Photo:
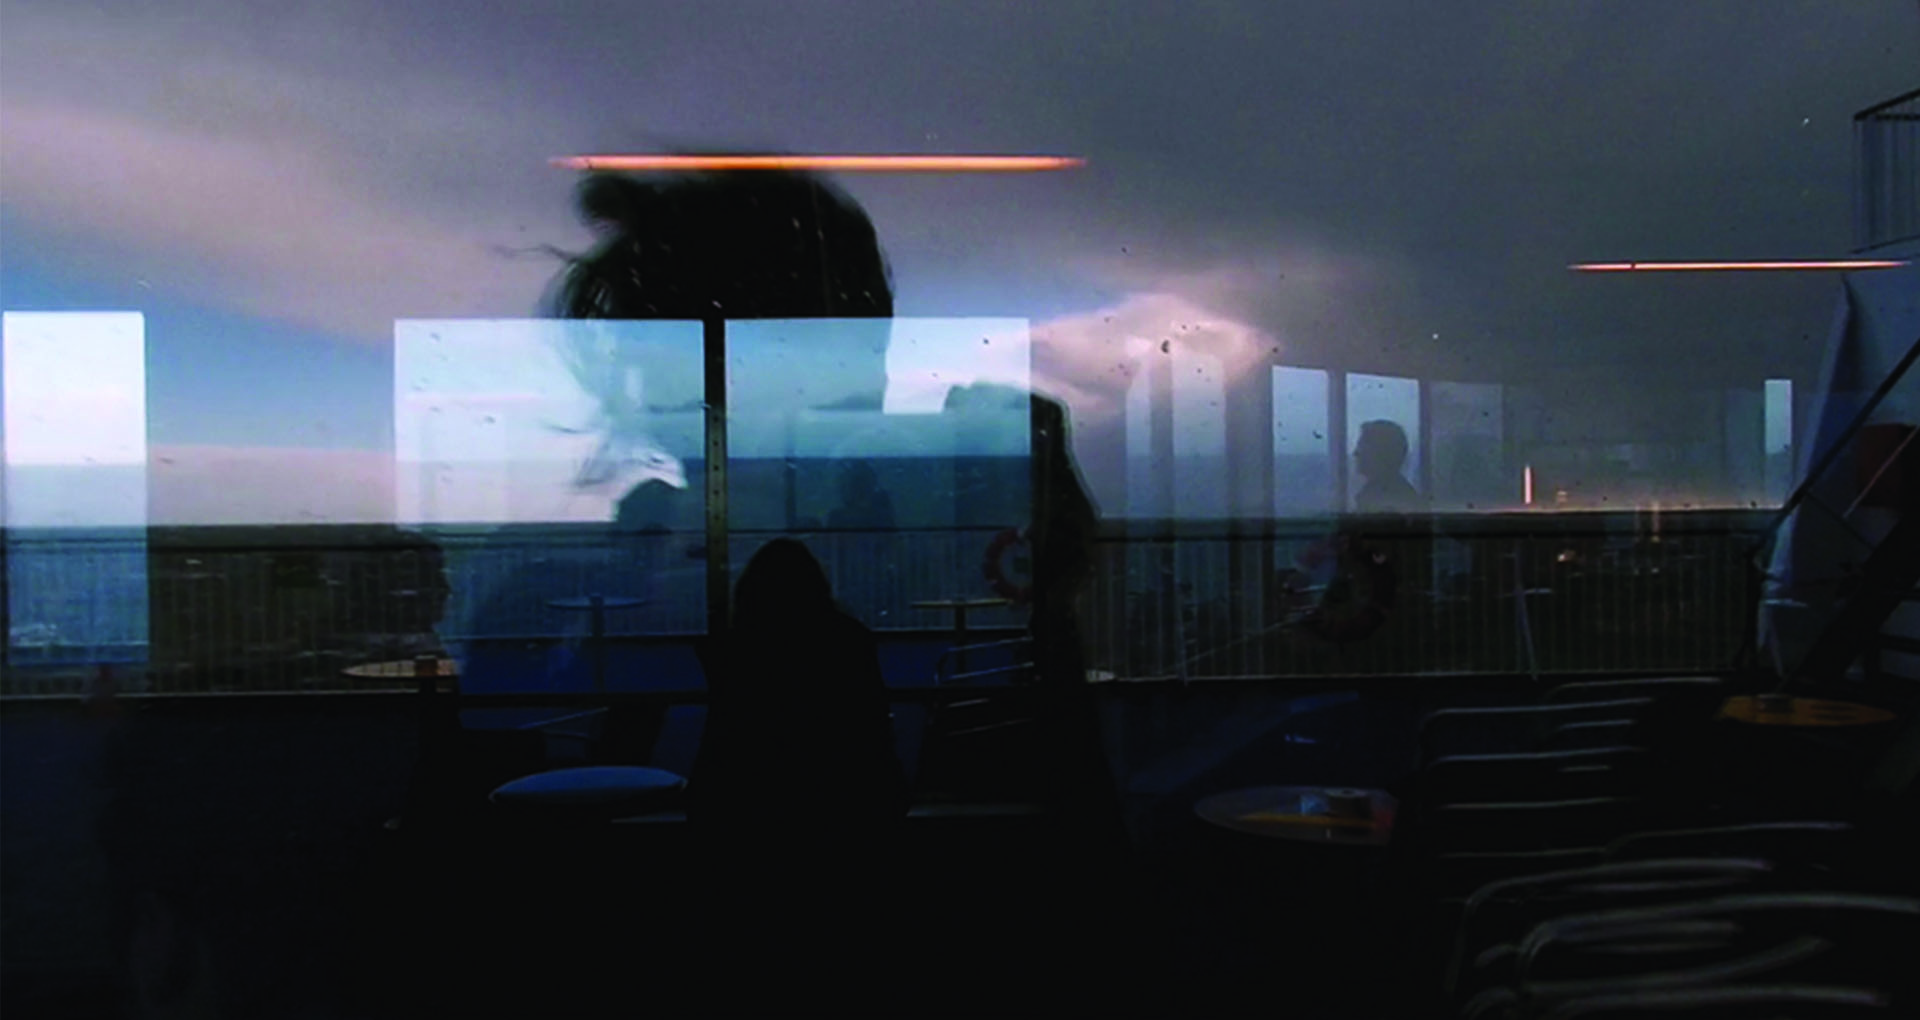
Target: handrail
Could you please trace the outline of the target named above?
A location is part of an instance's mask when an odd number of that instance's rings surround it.
[[[1809,470],[1806,476],[1761,530],[1756,548],[1756,555],[1773,541],[1781,527],[1809,497],[1815,484],[1821,479],[1854,437],[1869,423],[1869,419],[1920,356],[1920,336],[1916,336],[1915,341],[1874,391],[1865,404]]]
[[[1859,122],[1872,119],[1888,110],[1905,103],[1920,100],[1920,87],[1908,92],[1883,101],[1858,112],[1853,117],[1854,121]]]
[[[1761,658],[1761,608],[1768,596],[1767,583],[1773,576],[1766,557],[1777,545],[1779,533],[1799,509],[1810,500],[1812,492],[1856,436],[1869,424],[1869,420],[1920,357],[1920,335],[1877,386],[1864,405],[1810,468],[1805,476],[1757,535],[1747,563],[1752,611],[1747,614],[1746,632],[1737,666],[1749,670],[1757,668]],[[1844,515],[1835,513],[1840,524],[1852,530]],[[1898,457],[1906,443],[1891,456]]]

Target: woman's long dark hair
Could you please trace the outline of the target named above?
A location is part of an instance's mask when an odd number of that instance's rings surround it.
[[[801,541],[789,538],[775,538],[760,548],[745,567],[735,587],[734,624],[736,634],[748,636],[812,625],[837,611],[829,579],[819,561]]]
[[[579,185],[575,204],[580,217],[604,239],[592,252],[571,259],[547,299],[551,315],[569,319],[840,318],[892,317],[893,305],[890,273],[870,219],[850,197],[820,178],[798,173],[757,172],[649,175],[589,174]]]
[[[591,172],[580,181],[576,197],[577,214],[602,240],[588,253],[570,256],[544,299],[548,316],[573,320],[673,320],[801,318],[889,318],[894,314],[890,273],[874,227],[862,208],[843,192],[813,175],[753,171],[733,173],[628,175]],[[633,388],[650,370],[646,346],[616,342],[611,335],[585,331],[560,341],[560,356],[580,387],[598,403],[603,445],[581,469],[575,487],[590,488],[606,483],[628,461],[659,477],[677,477],[682,466],[646,436],[647,400]],[[884,374],[885,329],[876,334],[878,364]]]

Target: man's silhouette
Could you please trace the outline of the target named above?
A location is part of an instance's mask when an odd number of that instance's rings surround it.
[[[829,512],[827,526],[836,529],[890,530],[897,526],[891,496],[879,483],[878,475],[871,462],[856,459],[842,464],[839,482],[839,505]]]
[[[1425,509],[1425,500],[1402,473],[1409,455],[1408,437],[1400,425],[1387,419],[1363,423],[1353,454],[1355,469],[1365,481],[1354,497],[1355,510],[1362,513],[1412,513]]]

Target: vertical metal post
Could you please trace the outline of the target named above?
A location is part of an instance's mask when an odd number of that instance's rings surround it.
[[[605,597],[599,593],[594,593],[590,596],[589,605],[591,620],[590,640],[592,645],[591,662],[593,682],[595,693],[606,691],[606,640]]]
[[[1327,371],[1328,391],[1328,421],[1327,434],[1333,472],[1335,494],[1330,513],[1339,514],[1346,512],[1350,502],[1349,483],[1350,461],[1348,451],[1349,444],[1347,424],[1347,372],[1343,369],[1334,368]]]
[[[1235,635],[1251,633],[1265,625],[1264,589],[1271,562],[1271,529],[1275,492],[1273,376],[1271,364],[1262,360],[1231,387],[1225,409],[1232,515],[1227,545],[1228,610]],[[1213,665],[1243,674],[1262,671],[1248,668],[1248,659],[1258,655],[1262,645],[1236,644],[1230,661]]]
[[[1414,441],[1419,460],[1418,481],[1421,494],[1432,506],[1435,494],[1434,485],[1432,419],[1432,383],[1423,377],[1418,380],[1417,435]]]
[[[1176,498],[1175,459],[1173,438],[1174,420],[1174,380],[1171,349],[1167,348],[1159,358],[1149,358],[1149,468],[1160,524],[1158,605],[1159,609],[1159,639],[1164,655],[1171,654],[1183,677],[1185,669],[1184,629],[1181,619],[1183,607],[1179,589],[1178,551],[1175,539]],[[1169,654],[1165,649],[1169,639],[1173,646]]]
[[[730,607],[730,583],[728,517],[727,349],[725,319],[714,317],[703,320],[705,441],[707,624],[708,637],[717,647],[722,643],[729,629]]]

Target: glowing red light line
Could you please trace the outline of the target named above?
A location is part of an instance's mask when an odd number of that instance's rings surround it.
[[[1909,264],[1900,260],[1882,260],[1858,259],[1853,260],[1751,261],[1651,262],[1594,263],[1580,263],[1569,266],[1573,271],[1588,272],[1736,271],[1847,270],[1864,270],[1897,268]]]
[[[549,161],[555,166],[572,170],[637,171],[756,170],[869,172],[1035,172],[1077,168],[1085,164],[1085,159],[1061,156],[975,155],[577,155],[556,157]]]

